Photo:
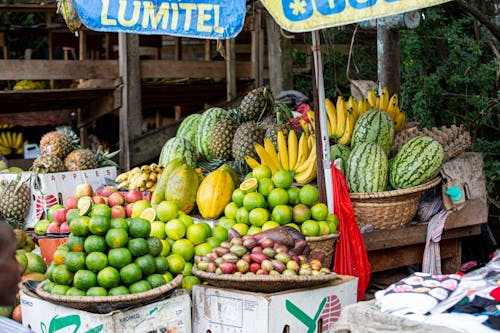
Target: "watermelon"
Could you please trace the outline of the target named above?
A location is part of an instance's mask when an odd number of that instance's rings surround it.
[[[337,159],[341,159],[340,168],[341,171],[344,172],[346,167],[349,156],[351,152],[351,150],[349,146],[339,144],[335,144],[330,146],[330,158],[332,162],[336,160]]]
[[[218,120],[223,118],[227,116],[227,112],[224,108],[213,107],[203,112],[199,120],[197,128],[196,139],[196,148],[198,152],[202,157],[208,161],[212,159],[213,157],[210,152],[210,143],[213,126],[215,125]]]
[[[354,148],[361,143],[366,142],[373,142],[380,145],[388,157],[394,136],[394,123],[388,112],[373,109],[366,112],[360,116],[355,125],[351,141],[351,148]]]
[[[196,146],[196,135],[198,123],[200,118],[201,118],[201,114],[197,113],[195,113],[186,117],[180,124],[176,134],[177,137],[182,137],[189,140],[193,145],[194,146]]]
[[[372,142],[364,142],[359,144],[352,150],[348,160],[347,167],[346,176],[350,193],[351,192],[357,193],[385,191],[388,180],[388,162],[387,157],[381,146]]]
[[[171,137],[163,146],[160,155],[158,164],[164,167],[171,161],[177,158],[184,157],[188,165],[192,167],[196,167],[197,161],[196,150],[189,140],[181,137]]]
[[[437,141],[428,136],[417,136],[403,145],[394,158],[390,168],[389,177],[390,184],[396,189],[401,189],[408,188],[423,184],[437,176],[444,161],[445,155],[442,145]]]

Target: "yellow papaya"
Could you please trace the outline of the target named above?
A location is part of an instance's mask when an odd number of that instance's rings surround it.
[[[223,214],[225,206],[231,201],[232,193],[234,191],[235,185],[231,173],[224,168],[220,168],[208,174],[202,181],[197,191],[196,201],[199,211],[203,218],[211,219],[215,219],[219,217]]]
[[[195,208],[197,191],[199,186],[199,176],[195,169],[187,164],[184,164],[174,168],[168,177],[165,192],[165,200],[174,202],[178,205],[179,209],[188,214]]]

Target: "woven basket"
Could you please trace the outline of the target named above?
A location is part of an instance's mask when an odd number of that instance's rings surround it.
[[[159,297],[176,288],[181,284],[183,276],[179,274],[170,282],[162,286],[140,293],[115,296],[68,296],[51,294],[43,290],[43,286],[47,283],[47,280],[39,284],[35,292],[43,299],[52,303],[68,307],[85,310],[90,309],[95,309],[101,306],[116,308],[121,308],[148,302]]]
[[[233,289],[257,292],[269,293],[300,288],[310,287],[330,282],[339,278],[337,274],[332,272],[328,274],[317,276],[283,275],[248,275],[220,274],[210,273],[197,269],[195,265],[192,270],[193,275],[198,277],[210,285],[221,288]]]
[[[408,224],[416,214],[421,197],[425,191],[435,186],[441,182],[441,177],[437,177],[432,180],[424,184],[407,189],[368,193],[350,193],[350,197],[352,202],[357,223],[361,227],[370,223],[375,230],[399,228]]]
[[[305,238],[308,244],[311,249],[311,252],[319,252],[325,256],[321,261],[323,267],[331,267],[333,259],[335,244],[338,237],[338,233],[333,233],[335,234],[330,234],[321,236],[313,237],[307,237]]]

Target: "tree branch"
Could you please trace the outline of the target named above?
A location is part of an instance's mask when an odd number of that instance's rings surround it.
[[[498,40],[500,40],[500,29],[494,24],[490,21],[488,17],[484,15],[477,9],[464,0],[455,0],[455,1],[462,9],[470,14],[490,31],[494,37]]]

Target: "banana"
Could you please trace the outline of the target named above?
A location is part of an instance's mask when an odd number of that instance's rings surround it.
[[[396,114],[394,130],[397,132],[397,131],[401,131],[404,127],[405,123],[405,119],[406,117],[404,112],[400,111],[399,112],[399,107],[398,109],[398,113]]]
[[[1,145],[5,147],[9,147],[8,141],[7,139],[7,135],[5,131],[3,131],[2,133],[1,131],[0,138],[0,145]]]
[[[298,165],[297,166],[295,170],[296,174],[299,174],[305,171],[309,166],[312,163],[316,164],[316,148],[314,145],[307,158],[302,164]]]
[[[278,153],[275,148],[275,147],[270,138],[265,138],[264,141],[264,148],[269,156],[273,161],[274,165],[278,165],[279,166],[281,165],[279,160]]]
[[[380,110],[387,111],[387,108],[389,104],[389,91],[387,87],[384,87],[380,95],[379,108]]]
[[[314,111],[310,110],[306,111],[306,113],[310,121],[309,125],[312,127],[312,131],[316,130],[315,129],[315,116]]]
[[[317,175],[317,165],[315,161],[314,162],[310,164],[306,170],[301,173],[295,175],[294,177],[297,183],[302,184],[307,184],[316,179]]]
[[[0,153],[1,153],[5,156],[7,156],[11,154],[11,149],[9,148],[4,146],[0,146]]]
[[[350,109],[347,116],[346,121],[345,130],[343,136],[336,142],[339,144],[345,145],[349,145],[351,141],[352,136],[355,123],[356,122],[353,110],[351,109]]]
[[[13,142],[12,132],[8,131],[7,133],[7,137],[8,145],[9,147],[13,147],[14,141]]]
[[[397,94],[393,94],[390,99],[388,105],[387,110],[386,110],[393,120],[395,120],[395,118],[398,112],[398,96]]]
[[[255,144],[255,149],[261,161],[261,164],[267,165],[271,170],[271,171],[273,175],[276,171],[281,170],[281,165],[271,158],[263,146],[259,144]]]
[[[18,149],[23,148],[23,152],[24,151],[24,147],[22,146],[23,144],[23,134],[22,132],[18,132],[17,135],[17,137],[15,141],[15,145],[16,149]]]
[[[295,131],[294,130],[290,130],[288,134],[288,160],[289,158],[288,164],[289,170],[294,170],[297,161],[298,155],[298,139]]]
[[[116,178],[114,182],[121,183],[125,181],[129,178],[129,176],[128,172],[127,172],[119,174]]]
[[[128,180],[126,180],[124,181],[119,183],[117,187],[118,189],[123,188],[129,188],[130,184]]]
[[[280,130],[277,135],[278,151],[279,156],[279,160],[283,169],[288,170],[289,170],[289,158],[288,153],[287,140],[283,132]]]
[[[367,92],[367,99],[368,103],[370,106],[370,108],[377,108],[377,96],[373,90],[371,89],[370,88]]]
[[[343,134],[345,129],[345,121],[346,123],[347,112],[345,102],[342,96],[339,96],[337,100],[336,110],[337,112],[337,118],[336,129],[334,134],[337,139],[341,137],[342,137]]]
[[[335,107],[331,101],[330,99],[326,98],[325,101],[325,108],[327,115],[328,124],[329,132],[328,134],[331,139],[334,135],[337,118]]]
[[[302,133],[302,134],[299,140],[298,147],[297,160],[295,164],[295,168],[305,162],[309,154],[308,141],[308,137],[306,133]]]
[[[299,118],[299,122],[302,129],[305,133],[310,134],[309,127],[308,128],[307,123],[304,118]]]
[[[256,167],[260,165],[260,164],[257,160],[252,157],[248,155],[246,155],[245,158],[245,160],[247,164],[252,170],[256,168]]]
[[[352,110],[354,118],[356,119],[359,117],[358,110],[358,105],[356,101],[353,96],[350,96],[347,103],[347,107],[348,111],[351,110]]]

